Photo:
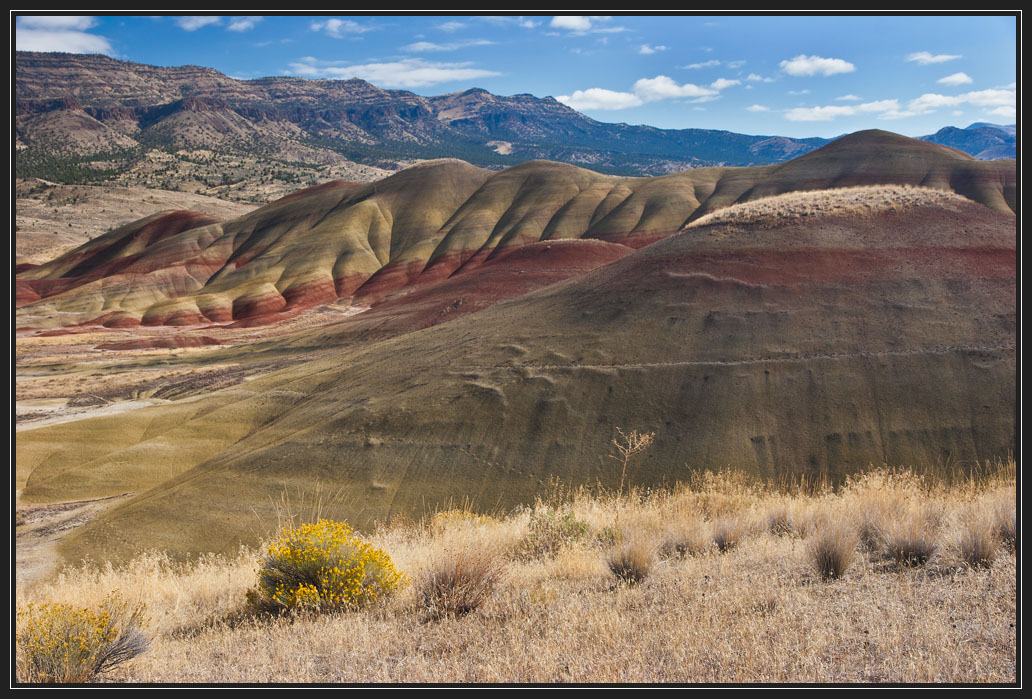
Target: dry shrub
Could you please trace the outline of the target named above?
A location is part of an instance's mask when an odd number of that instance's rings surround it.
[[[90,683],[104,673],[142,653],[149,645],[142,631],[143,606],[132,607],[115,595],[110,595],[97,610],[60,603],[32,604],[18,608],[16,642],[17,653],[16,674],[19,682],[34,683]]]
[[[912,566],[925,565],[940,548],[939,529],[941,525],[942,511],[940,507],[927,503],[887,524],[884,536],[886,552],[899,564]]]
[[[459,616],[467,614],[480,607],[491,594],[503,575],[502,557],[495,549],[473,546],[468,546],[444,551],[431,562],[430,569],[421,576],[417,584],[418,597],[425,617],[429,620],[436,620],[448,616]]]
[[[571,510],[559,511],[551,508],[535,509],[530,518],[527,534],[517,547],[517,552],[523,557],[555,557],[563,548],[584,540],[592,532],[589,523],[577,519]]]
[[[961,560],[971,568],[989,568],[995,559],[1000,542],[998,533],[997,510],[990,503],[981,502],[973,505],[965,512],[962,521],[962,528],[959,535],[958,550]]]
[[[633,538],[626,543],[611,550],[606,559],[609,568],[618,579],[629,584],[637,584],[643,581],[650,573],[655,561],[654,549],[650,543],[641,538]]]
[[[451,509],[437,512],[426,521],[426,527],[429,532],[436,536],[443,534],[446,530],[467,525],[479,525],[497,523],[496,519],[488,515],[476,513],[469,509]]]
[[[677,555],[681,557],[701,555],[710,550],[713,545],[713,540],[704,525],[700,522],[693,522],[682,525],[665,536],[660,547],[660,554],[666,557]]]
[[[714,544],[721,553],[725,553],[737,547],[745,535],[746,531],[745,524],[740,516],[721,517],[712,524],[712,540]]]
[[[795,523],[791,509],[787,502],[782,501],[775,504],[767,513],[767,527],[769,532],[778,536],[788,536],[796,533]]]
[[[1001,541],[1013,551],[1016,547],[1016,508],[1013,501],[1006,501],[1001,498],[995,505],[993,515],[995,532]]]
[[[812,536],[808,549],[811,563],[823,579],[837,579],[843,576],[853,562],[859,540],[857,533],[853,528],[842,524],[828,526],[818,531]]]
[[[992,521],[974,520],[967,523],[960,535],[959,548],[961,558],[970,568],[990,567],[995,559],[999,543]]]

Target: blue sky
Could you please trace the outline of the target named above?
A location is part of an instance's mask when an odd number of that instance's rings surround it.
[[[17,16],[14,41],[19,50],[103,53],[124,60],[162,66],[203,65],[240,79],[285,75],[313,78],[362,78],[380,87],[436,95],[480,87],[501,96],[522,93],[553,97],[597,120],[673,128],[723,129],[748,134],[828,137],[867,128],[880,128],[911,136],[927,135],[946,125],[965,126],[976,121],[1014,124],[1016,103],[1017,19],[1013,16],[856,16],[836,15],[814,16],[476,16],[430,15],[299,16],[282,14],[261,16]]]

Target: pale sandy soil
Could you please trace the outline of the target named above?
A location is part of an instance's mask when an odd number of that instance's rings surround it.
[[[42,263],[126,223],[169,209],[186,209],[206,213],[224,219],[236,218],[254,209],[262,203],[229,201],[212,196],[139,187],[71,185],[56,184],[37,179],[17,181],[15,210],[16,220],[15,251],[18,262]]]
[[[129,493],[112,497],[72,502],[47,504],[30,504],[20,503],[20,490],[16,495],[16,527],[15,564],[16,584],[20,586],[30,586],[34,583],[52,577],[58,570],[60,561],[55,548],[60,539],[70,531],[81,526],[101,512],[119,503],[133,494]]]

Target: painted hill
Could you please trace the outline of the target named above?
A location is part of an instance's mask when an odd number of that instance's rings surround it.
[[[533,500],[554,476],[568,483],[615,483],[620,475],[606,454],[615,427],[657,430],[656,445],[635,463],[634,484],[656,484],[685,476],[685,468],[719,468],[730,464],[763,476],[842,476],[878,464],[970,463],[1007,454],[1015,445],[1016,238],[1014,217],[945,191],[881,186],[795,193],[727,208],[679,228],[680,232],[583,274],[422,330],[357,344],[347,342],[365,313],[318,337],[334,355],[213,393],[203,399],[20,433],[16,480],[26,502],[138,493],[65,540],[62,553],[73,560],[87,553],[119,558],[153,545],[180,553],[231,549],[253,539],[281,495],[320,487],[345,496],[326,513],[364,526],[398,512],[411,515],[466,496],[485,510]],[[878,169],[875,155],[838,175],[840,183]],[[542,251],[538,242],[475,268],[481,274],[510,258]],[[312,343],[313,337],[300,335],[282,345]],[[732,194],[728,181],[711,191]],[[598,243],[572,240],[559,248]],[[957,153],[956,162],[980,164]],[[930,170],[916,165],[908,177]]]
[[[218,221],[187,212],[166,212],[132,223],[16,277],[21,325],[92,323],[108,326],[246,324],[275,322],[312,306],[344,299],[365,307],[399,291],[469,273],[481,265],[541,241],[581,238],[638,248],[671,235],[689,221],[732,204],[793,191],[877,184],[906,184],[956,192],[997,211],[1013,215],[1016,197],[1014,162],[981,162],[956,150],[880,131],[855,133],[785,164],[747,168],[702,168],[654,178],[618,178],[560,163],[532,161],[496,174],[456,160],[429,161],[374,184],[335,182],[300,191],[232,221]]]

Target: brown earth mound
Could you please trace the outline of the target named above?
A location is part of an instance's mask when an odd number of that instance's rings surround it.
[[[959,193],[996,211],[1012,214],[1016,198],[1014,161],[983,162],[949,148],[879,131],[854,133],[786,164],[748,168],[702,168],[656,178],[613,178],[564,164],[535,160],[496,174],[455,160],[425,162],[374,184],[329,183],[285,197],[243,217],[224,223],[181,212],[143,220],[100,238],[45,265],[18,274],[17,289],[25,323],[60,313],[80,323],[117,310],[147,325],[189,325],[235,322],[251,325],[278,321],[295,311],[345,298],[365,307],[397,291],[460,276],[527,245],[549,240],[588,238],[638,248],[673,234],[689,221],[732,204],[792,191],[876,184],[906,184]]]
[[[174,349],[224,344],[220,340],[206,336],[176,336],[172,337],[141,339],[98,344],[96,349],[121,351],[130,350],[159,349]]]
[[[596,269],[445,323],[380,341],[353,344],[347,323],[317,338],[299,334],[292,342],[335,348],[332,356],[213,393],[205,399],[37,430],[19,436],[17,481],[27,502],[142,493],[92,522],[62,545],[65,556],[126,556],[152,546],[180,552],[228,550],[254,538],[255,516],[276,519],[272,506],[284,492],[310,492],[314,483],[343,497],[324,513],[364,527],[398,512],[412,516],[467,498],[486,511],[532,501],[554,477],[567,484],[619,483],[618,463],[608,457],[615,426],[657,431],[655,445],[633,463],[632,484],[655,485],[685,478],[689,469],[736,467],[766,478],[840,478],[877,464],[966,466],[1012,453],[1015,447],[1016,357],[1016,235],[1014,218],[956,196],[884,207],[869,193],[870,214],[789,215],[784,224],[703,222]],[[518,255],[534,258],[539,249],[527,249],[477,267],[482,274]],[[848,190],[813,197],[856,195]]]

